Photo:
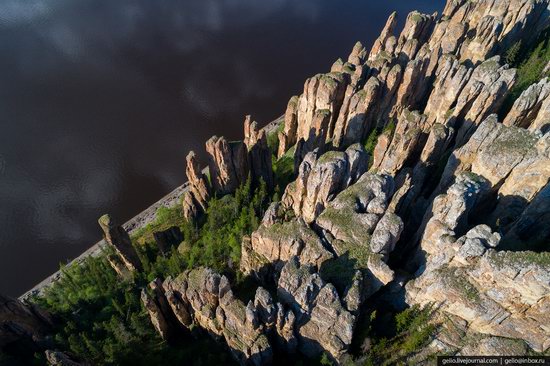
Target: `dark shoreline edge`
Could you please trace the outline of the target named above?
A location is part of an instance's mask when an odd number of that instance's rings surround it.
[[[130,235],[135,231],[143,227],[152,222],[156,219],[156,212],[161,206],[172,207],[180,203],[181,198],[188,188],[188,182],[185,182],[138,214],[122,225]],[[55,283],[62,275],[60,270],[58,270],[47,277],[20,296],[19,297],[20,301],[25,301],[29,298],[36,295],[41,295],[43,291]],[[90,256],[96,256],[100,254],[102,249],[106,244],[103,238],[81,254],[67,263],[69,265],[81,263],[85,259]],[[268,133],[277,129],[284,119],[284,114],[266,125],[261,129]]]

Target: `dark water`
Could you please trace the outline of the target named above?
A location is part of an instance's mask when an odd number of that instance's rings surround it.
[[[290,96],[301,92],[305,78],[319,72],[327,72],[335,58],[346,57],[357,39],[370,46],[392,10],[398,10],[402,23],[408,11],[416,9],[430,13],[443,8],[443,0],[390,0],[386,1],[346,0],[231,0],[133,0],[0,0],[0,292],[17,296],[58,268],[59,263],[78,255],[101,236],[95,218],[108,211],[122,223],[184,181],[184,158],[189,149],[202,150],[204,141],[214,133],[240,139],[244,114],[250,113],[260,122],[267,122],[282,114]]]

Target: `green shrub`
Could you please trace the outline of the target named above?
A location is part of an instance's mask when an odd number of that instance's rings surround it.
[[[367,138],[364,144],[365,150],[371,155],[373,153],[377,143],[378,137],[380,135],[380,131],[378,131],[375,127],[370,133]]]
[[[521,49],[522,41],[520,40],[515,43],[507,50],[505,54],[504,61],[511,66],[515,66]]]
[[[292,146],[280,159],[273,158],[273,171],[275,178],[276,187],[275,188],[275,193],[278,197],[274,197],[273,201],[278,201],[280,198],[286,187],[294,178],[294,158],[295,146]]]
[[[138,254],[144,265],[144,271],[122,281],[108,263],[107,257],[114,253],[108,248],[97,257],[88,257],[80,263],[62,267],[62,277],[47,290],[45,295],[32,300],[49,311],[60,320],[54,339],[56,347],[70,352],[95,364],[137,365],[180,364],[215,365],[232,363],[227,352],[218,344],[206,337],[169,345],[162,341],[154,329],[140,299],[140,289],[146,287],[148,282],[157,277],[176,276],[184,270],[198,266],[208,266],[218,271],[230,274],[230,278],[235,278],[235,271],[239,266],[242,235],[248,235],[256,229],[269,201],[266,185],[263,181],[254,190],[249,180],[233,194],[211,199],[202,225],[183,221],[180,205],[173,208],[160,208],[157,212],[156,220],[132,235]],[[185,252],[173,247],[169,255],[160,255],[152,235],[154,231],[163,230],[172,226],[181,227],[184,238]]]
[[[284,128],[284,118],[281,118],[279,124],[276,129],[274,129],[269,133],[267,135],[267,140],[268,146],[270,149],[272,153],[276,155],[278,153],[279,145],[279,135],[278,137],[279,132],[283,132]]]
[[[504,102],[499,114],[502,119],[511,108],[515,100],[531,85],[550,75],[548,72],[544,73],[544,69],[550,60],[550,52],[549,39],[550,29],[546,29],[539,37],[531,49],[522,49],[521,43],[514,44],[505,55],[505,61],[512,66],[517,68],[517,80]]]
[[[331,361],[326,353],[323,353],[321,358],[320,361],[320,365],[327,366],[333,366],[333,362]]]
[[[358,360],[362,365],[384,365],[407,364],[410,357],[419,351],[430,342],[434,333],[436,328],[430,321],[433,311],[430,305],[421,309],[417,306],[414,306],[394,315],[392,324],[380,319],[376,316],[376,310],[371,313],[370,319],[363,319],[368,322],[363,326],[364,331],[368,333],[362,336],[370,339],[371,345],[366,352],[359,355]],[[392,326],[394,326],[394,331],[392,336],[388,337],[385,335]],[[378,327],[383,327],[384,334],[377,331]],[[378,326],[372,326],[379,322]]]

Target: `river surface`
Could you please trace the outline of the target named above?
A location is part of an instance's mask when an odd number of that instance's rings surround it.
[[[191,148],[203,155],[204,141],[215,133],[233,139],[241,138],[244,115],[251,114],[259,123],[266,123],[283,114],[289,97],[300,93],[306,78],[320,72],[327,72],[338,57],[346,58],[357,39],[370,47],[392,11],[397,9],[401,26],[407,13],[414,9],[431,13],[443,9],[443,0],[298,0],[132,0],[0,0],[0,293],[19,295],[56,270],[60,263],[75,257],[98,240],[102,235],[95,220],[103,213],[111,213],[121,224],[184,181],[185,155]]]

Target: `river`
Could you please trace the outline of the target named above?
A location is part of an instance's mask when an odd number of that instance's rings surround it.
[[[57,269],[60,263],[75,257],[99,239],[101,234],[96,220],[102,213],[110,213],[122,223],[183,182],[186,153],[193,148],[203,157],[204,141],[213,134],[224,135],[231,139],[241,138],[244,115],[250,114],[261,123],[266,123],[282,114],[291,95],[300,94],[306,78],[320,72],[327,72],[338,57],[346,58],[357,39],[370,47],[392,11],[397,9],[401,26],[408,12],[414,9],[430,13],[443,9],[444,1],[420,0],[357,1],[345,0],[224,0],[0,0],[0,292],[16,297]]]

